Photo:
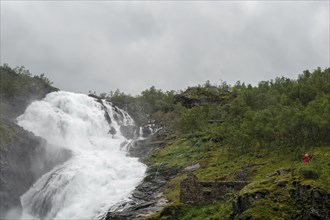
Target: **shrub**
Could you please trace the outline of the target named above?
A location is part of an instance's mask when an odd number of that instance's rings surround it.
[[[301,168],[300,170],[300,174],[306,179],[318,179],[320,176],[318,172],[316,170],[308,168]]]

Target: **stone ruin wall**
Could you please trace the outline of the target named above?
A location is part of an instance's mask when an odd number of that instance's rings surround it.
[[[199,181],[193,174],[189,174],[187,178],[182,181],[180,185],[180,202],[190,204],[203,204],[212,203],[221,200],[226,200],[227,194],[241,190],[241,189],[250,182],[244,181],[209,181],[211,182]]]

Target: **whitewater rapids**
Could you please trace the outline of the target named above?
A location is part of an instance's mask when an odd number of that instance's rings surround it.
[[[134,121],[126,112],[103,100],[99,101],[86,95],[60,91],[48,94],[43,100],[34,102],[26,109],[25,113],[17,118],[19,126],[44,138],[53,146],[60,146],[71,150],[73,155],[68,161],[42,176],[21,198],[23,213],[22,219],[30,218],[37,219],[94,219],[105,213],[114,204],[128,197],[130,193],[144,177],[146,166],[139,162],[137,158],[128,157],[126,148],[130,141],[121,134],[120,127],[134,125]],[[114,128],[117,132],[113,134]]]

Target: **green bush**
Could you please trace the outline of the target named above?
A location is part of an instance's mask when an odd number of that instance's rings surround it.
[[[299,172],[300,172],[301,176],[302,176],[306,179],[319,179],[320,175],[319,174],[316,170],[309,168],[301,168]]]

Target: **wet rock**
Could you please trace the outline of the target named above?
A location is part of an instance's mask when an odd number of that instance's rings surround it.
[[[152,131],[150,127],[148,126],[144,126],[146,127],[142,127],[142,136],[145,138],[151,135]]]
[[[117,219],[124,220],[136,219],[140,219],[153,213],[163,208],[168,202],[162,193],[166,183],[167,182],[158,177],[151,180],[144,181],[134,190],[129,199],[132,200],[128,203],[124,202],[120,205],[116,204],[117,208],[115,209],[110,209],[103,220]]]
[[[135,132],[137,128],[136,126],[132,125],[123,125],[120,127],[120,131],[123,136],[128,139],[133,139],[135,134]]]
[[[117,131],[116,130],[115,128],[111,126],[109,132],[108,133],[112,135],[115,135]]]
[[[121,220],[142,219],[151,214],[162,209],[168,202],[163,194],[163,191],[166,185],[167,181],[177,174],[181,170],[175,169],[170,169],[164,164],[153,164],[148,167],[144,180],[135,188],[129,199],[129,202],[125,201],[119,203],[109,209],[103,220],[117,219]],[[137,157],[142,161],[152,152],[156,149],[158,149],[164,146],[165,133],[160,130],[160,131],[145,139],[133,142],[133,146],[129,147],[129,156]]]
[[[138,191],[136,191],[132,193],[132,197],[138,199],[145,199],[148,195],[147,196],[145,192]]]
[[[112,122],[110,117],[107,111],[106,112],[106,108],[103,104],[102,102],[102,106],[103,105],[105,109],[104,110],[104,114],[105,118],[109,125],[111,125]]]
[[[137,205],[132,206],[131,209],[133,211],[139,210],[142,209],[149,207],[155,203],[152,201],[150,202],[144,202]]]
[[[137,157],[142,161],[154,151],[154,150],[159,149],[164,147],[165,143],[164,138],[165,140],[165,138],[161,129],[158,132],[147,138],[133,142],[131,148],[130,146],[128,155],[132,157]]]

